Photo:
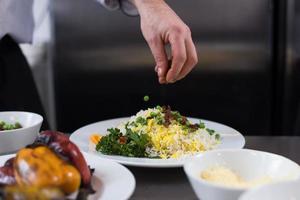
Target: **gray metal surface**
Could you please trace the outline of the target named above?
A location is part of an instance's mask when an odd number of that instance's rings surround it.
[[[154,61],[147,45],[141,35],[139,27],[139,19],[126,16],[120,12],[108,12],[94,1],[78,0],[52,0],[52,6],[54,25],[55,42],[54,51],[54,68],[58,129],[70,132],[85,124],[105,119],[131,115],[142,108],[159,104],[168,104],[187,115],[221,122],[230,125],[246,134],[253,132],[263,132],[270,135],[271,83],[271,65],[272,11],[271,0],[229,0],[225,1],[211,0],[185,1],[179,0],[167,1],[191,28],[198,52],[199,58],[199,63],[192,73],[184,80],[174,85],[162,86],[158,85],[154,69]],[[141,100],[145,94],[150,95],[151,101],[146,104]]]
[[[129,167],[130,170],[135,176],[137,183],[136,189],[131,199],[136,200],[190,200],[197,199],[184,173],[182,168],[174,169],[165,169],[137,168]],[[287,157],[291,159],[300,164],[300,158],[299,154],[300,148],[299,144],[300,142],[300,137],[265,137],[249,136],[245,138],[247,139],[246,148],[270,152],[282,155]]]

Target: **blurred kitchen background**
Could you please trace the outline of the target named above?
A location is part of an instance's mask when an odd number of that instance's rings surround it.
[[[300,34],[300,1],[292,0],[192,0],[188,1],[172,0],[166,1],[190,27],[198,50],[199,63],[192,73],[183,80],[173,85],[159,85],[154,70],[155,63],[148,47],[142,36],[139,26],[139,18],[126,16],[120,11],[109,12],[94,0],[51,0],[51,16],[45,16],[41,24],[42,37],[34,46],[21,45],[32,68],[40,96],[51,128],[67,132],[71,132],[86,124],[106,119],[133,115],[141,109],[159,104],[167,104],[186,115],[215,121],[229,125],[247,135],[300,135],[300,38],[296,37]],[[151,101],[143,102],[144,95],[149,95]]]

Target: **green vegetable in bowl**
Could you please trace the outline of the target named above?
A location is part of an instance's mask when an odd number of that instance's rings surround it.
[[[22,125],[18,122],[17,122],[13,124],[7,123],[3,121],[0,120],[0,131],[11,130],[18,129],[22,128]]]

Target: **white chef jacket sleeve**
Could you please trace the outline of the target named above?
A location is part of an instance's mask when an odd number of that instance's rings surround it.
[[[138,14],[138,12],[136,8],[131,2],[131,0],[96,0],[99,2],[107,9],[110,10],[114,10],[121,9],[126,15],[133,16],[137,16]]]
[[[0,0],[0,39],[6,34],[10,34],[15,40],[21,43],[24,42],[30,42],[32,41],[34,25],[33,13],[32,10],[33,0]]]

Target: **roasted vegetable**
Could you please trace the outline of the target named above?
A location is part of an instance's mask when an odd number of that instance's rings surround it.
[[[10,158],[12,159],[7,160],[3,167],[0,167],[0,185],[12,185],[16,183],[15,176],[14,178],[13,166],[14,158]]]
[[[58,157],[53,151],[48,148],[44,146],[33,148],[25,148],[19,151],[15,159],[14,166],[14,172],[18,185],[23,186],[33,186],[42,188],[45,187],[54,187],[59,188],[66,194],[70,194],[74,192],[79,189],[81,179],[79,171],[75,167]]]
[[[61,199],[65,199],[65,196],[77,191],[79,192],[78,196],[81,200],[86,199],[88,195],[94,193],[94,191],[91,186],[91,177],[92,171],[88,166],[83,156],[76,145],[71,142],[68,137],[59,132],[49,131],[43,131],[38,137],[34,143],[24,148],[17,152],[16,157],[8,160],[3,167],[0,167],[0,200],[5,199],[16,199],[20,200],[33,199],[41,199],[39,200],[53,199],[57,200]],[[51,196],[48,192],[55,194],[56,196]]]
[[[42,144],[47,146],[58,154],[65,157],[67,159],[77,168],[81,175],[82,181],[82,183],[86,186],[90,185],[91,179],[91,173],[89,168],[82,154],[76,145],[69,140],[69,138],[62,133],[53,131],[42,131],[39,136],[35,142],[35,145]]]

